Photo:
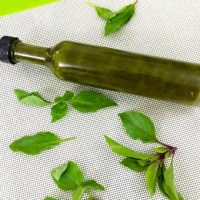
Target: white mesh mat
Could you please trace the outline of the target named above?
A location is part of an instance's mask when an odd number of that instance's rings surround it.
[[[164,142],[179,147],[175,159],[175,174],[178,190],[182,193],[186,200],[200,200],[200,109],[183,106],[122,93],[100,90],[118,102],[119,106],[111,109],[106,109],[94,114],[81,114],[71,109],[68,117],[55,124],[50,124],[50,108],[35,108],[18,103],[13,93],[14,87],[31,91],[40,91],[47,99],[52,99],[57,95],[61,95],[66,90],[72,90],[76,92],[91,88],[59,80],[46,68],[30,64],[20,64],[13,66],[0,63],[0,154],[1,158],[0,195],[0,200],[42,200],[47,194],[61,199],[70,199],[70,194],[61,192],[53,182],[50,176],[51,169],[69,160],[76,161],[84,171],[86,178],[93,178],[107,187],[106,191],[95,195],[98,200],[151,200],[145,185],[144,174],[134,173],[122,167],[119,163],[120,158],[108,149],[103,137],[105,133],[121,143],[141,152],[148,152],[153,145],[144,145],[140,142],[131,140],[122,128],[117,113],[132,109],[143,112],[152,118],[156,125],[158,137]],[[104,22],[96,16],[96,12],[81,0],[64,0],[60,2],[17,14],[0,18],[0,36],[7,35],[18,37],[25,42],[45,46],[51,46],[63,40],[71,40],[91,44],[111,47],[128,51],[177,59],[200,63],[200,2],[196,0],[150,0],[139,0],[136,18],[117,33],[107,38],[103,36]],[[13,140],[30,133],[47,130],[57,133],[61,137],[77,136],[76,140],[68,142],[34,157],[11,152],[8,147]],[[130,0],[98,0],[93,3],[113,9],[117,9],[131,2]],[[159,200],[165,200],[158,190],[154,199]]]

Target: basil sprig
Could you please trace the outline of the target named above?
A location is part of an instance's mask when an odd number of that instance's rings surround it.
[[[80,169],[79,168],[77,164],[71,161],[68,162],[63,164],[59,166],[52,170],[51,174],[52,178],[56,184],[61,190],[66,191],[72,192],[72,200],[81,200],[82,196],[83,198],[84,193],[87,193],[89,197],[89,199],[94,199],[93,194],[92,196],[91,191],[104,191],[105,189],[102,185],[98,183],[94,180],[84,180],[84,176],[82,170]],[[44,199],[47,200],[52,200],[50,199]],[[52,198],[50,197],[45,197],[48,198]]]
[[[97,92],[89,91],[83,91],[74,96],[74,93],[70,91],[66,91],[63,96],[59,96],[55,98],[53,102],[48,101],[43,98],[40,94],[39,92],[32,92],[30,93],[23,90],[15,89],[14,91],[19,102],[29,105],[34,106],[42,107],[51,105],[51,122],[53,123],[58,121],[64,118],[68,113],[68,104],[71,104],[74,109],[82,113],[96,112],[101,109],[113,106],[117,106],[117,105],[114,101],[102,94]]]
[[[120,163],[124,166],[135,172],[146,172],[146,182],[147,188],[152,198],[154,195],[156,190],[156,186],[158,185],[160,192],[166,197],[170,200],[183,200],[183,198],[177,190],[175,184],[174,180],[173,163],[173,159],[177,148],[163,143],[158,140],[156,136],[156,131],[153,123],[150,118],[142,113],[134,111],[125,112],[118,114],[126,131],[129,136],[133,139],[138,139],[145,143],[158,143],[163,146],[157,147],[152,149],[153,154],[146,154],[140,153],[123,146],[117,142],[107,136],[105,136],[106,141],[109,146],[113,152],[121,156],[125,157]],[[171,163],[169,167],[166,167],[165,160],[171,157]]]
[[[134,15],[135,13],[137,1],[135,1],[135,2],[129,5],[123,7],[119,10],[117,11],[113,11],[109,9],[101,7],[95,5],[90,2],[88,2],[88,6],[89,5],[95,9],[99,17],[100,17],[105,20],[106,20],[105,31],[105,36],[107,36],[111,34],[112,33],[116,32],[120,29],[126,24],[127,24]]]

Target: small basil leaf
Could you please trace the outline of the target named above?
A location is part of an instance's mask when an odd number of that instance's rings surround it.
[[[51,197],[47,196],[47,198],[46,196],[44,200],[58,200],[55,198]]]
[[[125,166],[126,167],[127,167],[135,172],[141,172],[145,170],[147,166],[143,165],[145,166],[141,166],[138,162],[138,160],[134,158],[128,158],[130,157],[123,159],[121,162],[121,164]],[[143,159],[142,161],[144,161]]]
[[[16,95],[18,100],[19,100],[19,102],[30,105],[35,106],[46,106],[50,104],[50,102],[46,101],[39,93],[39,92],[28,93],[28,92],[22,90],[16,89],[14,91]]]
[[[86,191],[91,190],[95,190],[104,191],[105,189],[102,185],[98,183],[94,180],[89,180],[87,181],[86,181],[82,183],[82,187],[84,187]]]
[[[177,192],[174,180],[173,166],[173,162],[171,162],[171,165],[165,170],[164,175],[164,189],[165,191],[171,199],[176,200],[180,200],[184,197],[180,197],[182,196]]]
[[[126,24],[128,23],[128,22],[132,17],[135,13],[135,9],[136,3],[123,7],[120,11],[118,11],[116,16],[112,17],[111,19],[107,21],[105,29],[105,34],[106,36],[110,34],[115,32],[121,28]]]
[[[153,151],[157,153],[166,153],[167,152],[167,148],[165,147],[156,147],[158,148],[153,148]]]
[[[60,143],[74,139],[73,137],[65,139],[62,139],[58,138],[58,136],[53,133],[49,132],[39,132],[34,135],[30,136],[25,136],[21,138],[16,140],[9,145],[10,149],[15,152],[22,152],[29,155],[34,155],[38,154],[43,151],[50,149],[60,144]]]
[[[150,164],[150,160],[137,160],[138,164],[141,166],[146,166]]]
[[[96,111],[107,107],[116,106],[117,104],[112,100],[102,94],[95,92],[88,91],[84,91],[75,96],[71,99],[72,105],[75,109],[79,111],[84,113],[87,112],[96,112]]]
[[[166,152],[165,157],[165,158],[169,158],[172,154],[170,152]]]
[[[98,184],[95,180],[90,180],[83,182],[77,189],[73,191],[72,198],[72,200],[81,200],[82,195],[83,197],[84,192],[88,192],[90,190],[95,190],[104,191],[105,189],[102,185]]]
[[[158,173],[158,181],[157,179],[159,189],[162,194],[169,199],[170,199],[167,193],[166,193],[163,184],[164,186],[164,175],[166,168],[165,170],[165,166],[163,162],[162,165],[159,166]]]
[[[66,91],[64,95],[62,96],[56,97],[54,101],[56,103],[63,102],[71,100],[74,95],[74,93],[70,91]]]
[[[14,92],[18,100],[20,101],[24,98],[30,95],[32,93],[29,93],[23,90],[17,89],[15,89]]]
[[[82,171],[78,168],[77,164],[71,161],[69,161],[69,162],[62,165],[58,167],[53,170],[52,169],[51,175],[54,181],[60,189],[64,190],[65,191],[74,190],[78,188],[82,184],[83,180],[83,175]]]
[[[28,96],[21,100],[21,104],[22,103],[29,105],[41,107],[46,106],[50,104],[50,102],[48,102],[42,98],[37,96],[35,93],[33,93],[29,96]]]
[[[121,119],[123,126],[130,137],[134,139],[139,139],[143,142],[145,143],[152,142],[157,142],[157,141],[154,124],[153,123],[150,119],[150,118],[146,116],[142,113],[133,111],[127,111],[129,112],[120,113],[119,115]]]
[[[57,121],[65,117],[67,113],[68,108],[66,103],[64,102],[60,102],[56,104],[51,108],[51,113],[52,119],[51,121],[52,123]]]
[[[73,190],[72,196],[72,200],[81,200],[82,197],[85,191],[85,190],[86,189],[81,186],[80,185],[77,189]]]
[[[61,165],[53,170],[52,170],[51,174],[54,180],[59,181],[63,173],[66,171],[68,167],[68,163],[65,163]]]
[[[153,160],[157,159],[157,156],[149,154],[150,155],[146,154],[139,153],[128,148],[123,146],[110,138],[107,136],[105,136],[106,141],[109,146],[113,152],[121,156],[130,157],[137,159],[146,160],[151,159],[149,160]]]
[[[87,2],[87,4],[95,9],[99,17],[104,18],[102,19],[108,20],[117,15],[116,14],[116,13],[106,8],[101,7],[97,6],[90,2]]]
[[[159,162],[157,161],[153,163],[147,168],[146,173],[146,181],[148,190],[152,198],[154,195],[156,190],[157,176],[158,178],[157,173],[159,165]]]

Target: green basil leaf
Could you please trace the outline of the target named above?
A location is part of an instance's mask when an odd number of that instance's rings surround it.
[[[170,152],[166,152],[165,154],[165,158],[169,158],[172,154]]]
[[[38,93],[40,92],[35,92],[29,93],[25,91],[17,89],[14,90],[14,91],[16,95],[18,100],[19,100],[19,102],[30,105],[37,106],[46,106],[50,104],[51,103],[47,101]]]
[[[49,132],[39,132],[34,135],[29,136],[25,136],[21,138],[16,140],[9,145],[10,149],[15,152],[22,152],[29,155],[35,155],[41,153],[41,152],[52,148],[60,144],[60,143],[74,139],[74,137],[63,139],[58,138],[58,136],[53,133]]]
[[[152,198],[154,196],[156,189],[157,177],[158,179],[157,173],[159,165],[159,163],[160,162],[156,161],[153,163],[147,168],[146,173],[146,181],[148,190]]]
[[[51,197],[47,196],[47,198],[46,196],[44,200],[58,200],[55,198]]]
[[[85,191],[85,188],[81,187],[80,185],[77,189],[73,190],[72,196],[72,200],[81,200],[82,197]]]
[[[96,6],[95,8],[97,12],[97,14],[101,17],[106,20],[108,20],[117,15],[112,11],[108,9]]]
[[[65,163],[56,168],[52,170],[51,174],[53,179],[57,181],[59,181],[63,173],[67,170],[68,166],[69,163]]]
[[[63,102],[71,100],[74,95],[74,93],[70,91],[66,91],[64,95],[63,96],[59,96],[55,98],[54,102],[56,103]]]
[[[116,13],[106,8],[101,7],[97,6],[90,2],[87,2],[87,4],[95,9],[99,17],[104,18],[102,19],[108,20],[117,15],[116,14]]]
[[[135,172],[141,172],[145,170],[147,166],[143,165],[145,166],[141,166],[138,161],[137,159],[128,157],[126,158],[121,161],[121,164],[125,166],[126,167],[127,167]],[[143,159],[142,161],[144,161]]]
[[[89,180],[84,182],[77,188],[77,189],[73,191],[72,198],[72,200],[81,200],[81,198],[85,192],[88,192],[90,190],[96,190],[103,191],[105,190],[103,186],[99,184],[94,180]]]
[[[82,183],[82,187],[84,187],[86,191],[91,190],[95,190],[104,191],[105,189],[102,185],[98,183],[94,180],[89,180],[87,181],[86,181]]]
[[[157,156],[149,154],[150,155],[146,154],[139,153],[128,148],[123,146],[110,138],[107,136],[105,136],[106,141],[109,146],[113,152],[121,156],[130,157],[137,159],[146,160],[153,160],[157,159]]]
[[[117,11],[117,15],[113,17],[109,20],[107,21],[105,29],[105,34],[106,36],[110,34],[115,32],[121,28],[126,24],[127,24],[130,19],[132,18],[135,13],[135,9],[136,3],[132,4],[131,4],[122,8],[118,13]]]
[[[79,111],[84,113],[87,112],[95,112],[100,109],[112,106],[116,106],[117,104],[112,100],[102,94],[95,92],[88,91],[85,91],[81,92],[77,95],[72,98],[71,101],[74,108]]]
[[[165,170],[164,175],[164,189],[165,191],[171,199],[176,200],[180,200],[184,198],[177,192],[174,180],[173,166],[173,162],[171,162],[171,165]]]
[[[145,143],[152,142],[157,142],[156,133],[154,125],[150,118],[146,116],[142,113],[133,111],[127,111],[129,112],[120,113],[119,115],[122,121],[122,123],[128,134],[131,138],[135,139],[139,139],[143,142]]]
[[[139,165],[144,167],[145,166],[149,165],[151,160],[147,159],[149,160],[137,160],[137,161]],[[157,157],[156,156],[156,158],[157,158]]]
[[[53,170],[52,169],[51,175],[54,181],[60,189],[64,190],[65,191],[74,190],[78,188],[82,184],[83,180],[83,175],[82,171],[78,168],[77,164],[71,161],[67,162],[69,163],[62,164],[62,165],[58,167]]]
[[[164,174],[166,169],[164,163],[161,163],[163,164],[159,166],[158,173],[158,181],[157,179],[159,189],[162,194],[169,199],[170,199],[170,198],[166,192],[165,193],[164,184]]]
[[[167,148],[165,147],[156,147],[158,148],[153,148],[153,151],[157,153],[166,153],[167,152]]]
[[[51,108],[51,113],[52,119],[51,121],[52,123],[57,121],[65,117],[67,113],[68,107],[66,103],[64,102],[60,102],[56,104]]]
[[[15,89],[14,92],[18,100],[20,101],[24,98],[30,95],[32,93],[29,93],[23,90],[17,89]]]

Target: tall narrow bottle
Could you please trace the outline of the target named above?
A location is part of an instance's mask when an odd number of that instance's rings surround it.
[[[89,45],[66,41],[60,43],[54,47],[50,48],[39,47],[23,43],[17,38],[5,36],[0,39],[0,61],[7,62],[13,64],[20,62],[29,62],[46,66],[60,79],[66,80],[77,83],[84,84],[96,87],[131,93],[138,95],[149,97],[162,100],[167,100],[180,103],[192,105],[198,105],[200,98],[200,65],[164,59],[125,52],[113,49]]]

